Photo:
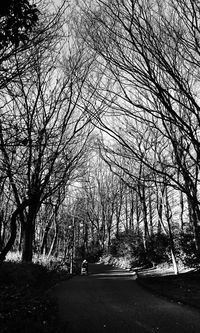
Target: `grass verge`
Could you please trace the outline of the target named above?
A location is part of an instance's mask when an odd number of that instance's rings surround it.
[[[170,300],[178,303],[188,305],[200,309],[200,270],[193,271],[181,273],[178,275],[165,275],[165,272],[161,273],[160,275],[156,274],[152,270],[149,275],[146,270],[146,274],[143,272],[139,273],[139,276],[137,280],[138,283],[149,290],[160,296],[162,296]]]

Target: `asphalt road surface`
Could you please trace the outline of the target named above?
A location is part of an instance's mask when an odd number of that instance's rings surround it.
[[[192,308],[174,303],[160,297],[156,296],[139,286],[135,280],[135,276],[127,271],[100,264],[89,264],[89,276],[76,276],[60,284],[54,289],[53,294],[57,301],[59,307],[60,323],[62,323],[62,333],[98,333],[102,332],[117,333],[143,333],[150,332],[173,333],[200,333],[200,312]]]

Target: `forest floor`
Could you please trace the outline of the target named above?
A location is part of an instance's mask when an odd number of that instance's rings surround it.
[[[57,322],[57,311],[56,304],[49,297],[47,291],[53,286],[60,281],[67,279],[69,275],[66,270],[59,267],[50,268],[39,264],[25,264],[17,262],[4,262],[0,268],[0,321],[1,333],[13,333],[17,332],[26,333],[31,333],[35,332],[46,333],[56,332]]]
[[[37,332],[44,333],[51,333],[56,332],[58,327],[57,316],[58,311],[55,302],[48,295],[48,290],[59,282],[68,279],[69,275],[66,270],[59,267],[55,267],[50,269],[38,264],[26,264],[11,262],[5,262],[0,268],[0,321],[1,333],[16,333],[14,332],[29,333]],[[154,293],[167,298],[172,301],[182,304],[186,304],[200,309],[200,270],[187,271],[182,270],[178,276],[173,275],[172,269],[163,266],[152,269],[139,269],[137,282]]]

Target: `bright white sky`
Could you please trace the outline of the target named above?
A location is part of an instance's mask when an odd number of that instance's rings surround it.
[[[52,2],[54,2],[57,7],[58,4],[58,6],[64,1],[62,0],[52,0]],[[67,0],[63,0],[65,1]]]

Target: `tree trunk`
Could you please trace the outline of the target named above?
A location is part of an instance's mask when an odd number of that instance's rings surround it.
[[[58,230],[58,225],[56,217],[55,218],[55,231],[53,239],[48,253],[48,259],[52,254],[54,249],[55,249],[58,236],[58,232],[59,228]]]
[[[23,236],[22,253],[22,262],[32,262],[33,250],[32,252],[33,240],[33,226],[31,221],[27,222],[26,222],[23,229]]]
[[[117,240],[119,237],[119,231],[120,219],[120,215],[119,217],[118,212],[116,212],[116,232],[115,235]]]
[[[85,222],[84,227],[84,255],[85,257],[85,253],[86,255],[88,251],[88,226],[87,222]]]
[[[149,219],[150,233],[151,237],[153,234],[153,219],[152,204],[151,193],[150,188],[148,192],[149,198]]]
[[[185,176],[184,178],[185,182],[185,185],[187,189],[187,194],[188,207],[190,223],[193,229],[194,239],[196,250],[198,254],[199,258],[200,256],[200,235],[199,226],[200,218],[199,201],[197,191],[197,186],[190,178]]]
[[[139,230],[140,218],[139,203],[138,197],[138,193],[136,191],[136,230],[139,235]]]
[[[144,184],[138,186],[138,190],[141,203],[143,211],[143,217],[144,227],[143,234],[143,238],[144,248],[146,252],[147,250],[147,242],[149,238],[148,222],[147,217],[147,210],[146,199],[145,188]]]
[[[0,265],[5,259],[7,254],[12,248],[16,239],[17,229],[16,220],[18,215],[21,215],[23,211],[28,205],[29,201],[26,200],[18,207],[17,208],[12,215],[11,219],[10,230],[10,237],[6,245],[2,251],[1,250],[0,257]]]
[[[108,237],[107,250],[109,254],[111,242],[111,227],[110,225],[107,229]]]
[[[178,265],[177,263],[175,247],[174,243],[174,239],[173,234],[171,228],[171,223],[172,215],[170,210],[170,206],[168,198],[168,192],[166,187],[166,217],[168,226],[169,236],[170,244],[171,256],[174,269],[174,274],[176,275],[179,273],[178,269]]]
[[[158,220],[157,233],[160,234],[162,229],[162,217],[163,205],[162,203],[158,198],[157,201],[158,199],[157,206]]]
[[[23,235],[22,254],[22,262],[32,262],[33,254],[33,243],[35,232],[35,220],[38,209],[38,207],[39,207],[37,203],[32,203],[32,201],[30,201],[29,209],[28,213],[27,220],[24,224],[23,229]]]
[[[128,213],[128,199],[126,195],[125,200],[125,227],[127,231],[129,228],[129,227],[128,220],[129,222]]]
[[[115,207],[116,223],[116,236],[117,240],[119,238],[120,226],[120,221],[122,206],[122,201],[123,199],[121,194],[120,198],[119,203],[116,203]]]
[[[24,223],[23,224],[20,218],[19,234],[18,239],[18,251],[20,252],[22,251],[23,237]]]
[[[181,190],[180,195],[180,204],[181,210],[180,214],[181,226],[181,230],[184,231],[184,221],[183,217],[184,211],[184,202],[183,193]]]
[[[133,218],[134,214],[134,193],[132,189],[131,191],[131,196],[130,200],[131,204],[130,211],[129,226],[130,229],[133,230],[134,230],[134,222]]]
[[[194,237],[195,244],[196,250],[200,258],[200,235],[199,228],[200,230],[199,224],[200,218],[200,214],[198,206],[198,203],[196,203],[193,201],[190,202],[191,216],[193,229]]]
[[[4,241],[3,240],[3,209],[0,214],[0,252],[2,250]]]
[[[160,197],[159,194],[159,190],[157,182],[155,180],[156,192],[156,206],[157,208],[158,220],[157,233],[160,234],[162,230],[163,224],[163,204],[164,196],[165,186],[164,184],[160,190]]]
[[[105,248],[105,235],[106,237],[105,232],[106,232],[105,229],[105,220],[103,216],[103,220],[102,223],[100,227],[100,238],[102,245],[103,251]]]
[[[174,270],[174,274],[177,275],[179,274],[177,261],[176,260],[175,253],[171,248],[171,256]]]
[[[43,255],[46,254],[47,250],[47,244],[48,234],[52,224],[52,220],[50,220],[47,225],[45,229],[42,242],[41,249],[40,253]]]

